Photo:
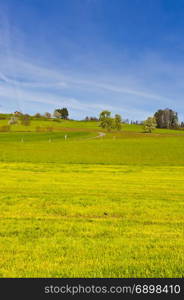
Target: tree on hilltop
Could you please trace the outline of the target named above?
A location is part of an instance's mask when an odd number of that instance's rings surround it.
[[[104,128],[102,129],[107,129],[109,131],[112,129],[121,130],[122,124],[122,119],[120,115],[118,114],[117,113],[113,119],[111,116],[111,112],[107,110],[105,110],[101,112],[99,118],[100,123],[100,127]]]
[[[56,109],[53,114],[54,117],[59,119],[60,117],[61,119],[61,115],[60,112]]]
[[[116,130],[120,131],[122,127],[122,119],[121,115],[117,114],[116,114],[114,118],[114,129],[118,129]]]
[[[59,107],[59,109],[55,109],[54,114],[55,117],[57,118],[66,119],[64,120],[68,119],[69,114],[68,109],[64,107],[65,108],[60,109]],[[59,114],[56,113],[57,111],[58,113]],[[59,115],[60,113],[60,117]]]
[[[51,113],[47,112],[45,112],[44,117],[47,118],[51,118]]]
[[[111,112],[107,110],[105,110],[101,112],[100,115],[99,119],[100,121],[100,127],[104,128],[102,129],[107,129],[109,132],[113,126],[113,119],[111,117]]]
[[[179,123],[178,120],[178,116],[177,112],[176,112],[171,109],[167,108],[163,110],[159,109],[154,115],[155,119],[156,119],[157,127],[160,128],[177,128]]]

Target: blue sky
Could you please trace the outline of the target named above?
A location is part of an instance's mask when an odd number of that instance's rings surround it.
[[[184,120],[184,0],[92,0],[0,0],[0,112],[11,112],[17,110],[30,113],[52,111],[58,107],[68,107],[71,118],[80,119],[87,115],[97,116],[101,110],[107,109],[115,113],[120,113],[122,117],[137,120],[142,120],[151,115],[158,109],[169,107],[179,112],[180,119]]]

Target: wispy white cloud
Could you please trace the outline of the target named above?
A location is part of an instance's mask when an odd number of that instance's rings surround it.
[[[114,70],[97,64],[95,75],[89,71],[75,70],[68,62],[68,67],[60,65],[56,66],[48,61],[44,61],[40,55],[30,57],[27,53],[27,49],[23,42],[23,34],[18,29],[10,26],[5,14],[0,12],[0,110],[3,110],[10,101],[12,110],[17,109],[17,105],[25,107],[24,109],[35,111],[39,110],[42,112],[48,108],[52,109],[56,106],[66,106],[71,110],[74,117],[82,114],[98,114],[101,109],[108,109],[114,111],[119,111],[127,115],[128,117],[142,119],[152,113],[154,109],[170,106],[171,108],[184,110],[183,98],[183,79],[184,77],[183,64],[169,62],[158,56],[149,53],[137,61],[126,62],[121,70],[116,73]],[[86,56],[85,59],[89,64],[90,58]],[[115,56],[110,59],[115,59]]]
[[[131,87],[123,86],[123,81],[121,86],[107,82],[104,80],[84,79],[80,78],[76,75],[72,76],[67,75],[66,76],[64,72],[53,69],[49,69],[45,67],[36,65],[25,60],[9,58],[8,65],[6,61],[3,56],[0,56],[0,78],[6,82],[11,84],[15,84],[21,87],[38,88],[45,88],[50,87],[63,89],[68,87],[70,88],[74,85],[79,88],[100,89],[122,94],[128,94],[143,97],[148,99],[152,99],[166,102],[171,99],[155,93],[151,91],[144,91],[144,88],[137,90]],[[15,70],[12,74],[12,67]],[[130,85],[133,85],[132,81]]]
[[[90,79],[88,74],[85,79],[81,78],[74,73],[72,76],[64,73],[64,72],[38,65],[24,59],[9,57],[8,61],[0,54],[0,91],[1,99],[15,99],[15,106],[17,102],[22,103],[39,103],[44,108],[44,104],[66,106],[74,111],[77,110],[93,114],[93,111],[97,112],[105,108],[112,110],[119,110],[135,116],[137,113],[137,118],[141,118],[151,112],[143,108],[139,108],[140,103],[146,101],[153,101],[157,103],[157,105],[167,106],[172,103],[172,100],[166,97],[143,88],[139,90],[133,88],[134,84],[130,82],[131,88],[130,86],[124,86],[124,83],[122,79],[121,85],[116,84],[108,78],[106,82],[104,78],[100,80],[94,79],[95,78]],[[96,94],[96,98],[92,104],[90,100],[85,101],[76,99],[75,93],[79,90],[81,94],[83,94],[92,92]],[[113,95],[118,95],[119,98],[124,98],[125,95],[129,95],[133,97],[125,101],[121,104],[113,101]],[[112,97],[112,104],[100,99],[100,94],[97,93],[106,93],[108,97]],[[67,90],[74,95],[71,97],[61,96],[64,90]],[[59,91],[60,95],[55,91]],[[127,80],[125,80],[126,84],[127,85]],[[14,71],[12,73],[12,67]]]

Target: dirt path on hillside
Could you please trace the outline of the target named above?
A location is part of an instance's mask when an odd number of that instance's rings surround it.
[[[106,133],[102,132],[98,132],[98,135],[94,137],[87,138],[89,141],[89,139],[93,139],[100,138],[106,136]]]

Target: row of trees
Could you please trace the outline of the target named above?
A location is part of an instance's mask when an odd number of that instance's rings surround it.
[[[38,118],[52,118],[52,116],[56,118],[64,119],[68,119],[69,113],[67,108],[59,108],[54,110],[53,115],[51,113],[47,112],[45,112],[42,116],[40,113],[36,113],[33,117]],[[16,111],[15,113],[14,111],[14,116],[16,117],[20,117],[24,115],[20,112]]]
[[[63,108],[59,108],[54,110],[53,115],[54,118],[62,119],[66,119],[64,120],[68,119],[69,115],[68,109],[65,107]],[[43,116],[39,113],[37,113],[33,116],[36,118],[42,118],[40,117],[51,118],[52,116],[52,114],[48,112],[45,112]]]
[[[153,116],[148,118],[143,122],[131,122],[131,124],[143,124],[144,132],[152,132],[156,128],[160,128],[175,129],[179,127],[178,114],[174,111],[168,108],[162,110],[158,110]],[[61,108],[55,109],[53,115],[46,111],[44,115],[37,113],[33,116],[29,116],[28,114],[23,114],[20,112],[16,111],[9,121],[9,125],[17,124],[19,121],[23,125],[28,126],[32,118],[44,118],[48,119],[54,116],[54,120],[59,121],[59,119],[67,120],[69,116],[68,108],[64,107],[65,108]],[[100,127],[109,131],[112,129],[121,130],[122,126],[122,123],[129,123],[128,119],[122,121],[121,115],[117,114],[112,118],[111,111],[105,110],[100,113],[99,118],[93,117],[86,117],[84,121],[100,121]],[[184,127],[183,121],[180,125],[180,127]]]
[[[178,113],[170,109],[167,108],[163,110],[158,110],[154,115],[153,117],[149,117],[143,122],[142,123],[144,131],[150,133],[156,128],[158,128],[177,129],[179,126]],[[107,129],[109,131],[112,129],[121,130],[122,124],[122,119],[120,115],[118,114],[115,115],[113,119],[111,116],[111,112],[105,110],[100,113],[99,122],[100,120],[100,125],[103,129]],[[184,123],[180,124],[184,126]]]
[[[100,120],[100,127],[109,131],[110,131],[113,129],[120,131],[122,127],[122,119],[120,115],[118,114],[117,114],[113,117],[115,118],[111,117],[111,112],[106,110],[100,113],[99,122]],[[151,133],[157,126],[156,118],[154,117],[150,117],[142,123],[145,132]]]
[[[10,125],[14,125],[19,123],[25,126],[26,126],[30,125],[31,119],[34,118],[43,118],[48,119],[52,117],[52,114],[48,112],[45,112],[44,115],[39,114],[41,113],[37,113],[33,116],[28,115],[30,114],[24,114],[18,111],[15,111],[13,115],[10,119],[8,123]],[[63,108],[59,109],[55,109],[54,114],[53,112],[53,117],[57,119],[68,119],[69,113],[67,109],[68,108]]]
[[[170,109],[166,108],[167,109],[161,110],[161,109],[156,112],[153,117],[146,118],[148,119],[143,122],[144,131],[149,133],[153,131],[156,127],[157,128],[176,129],[179,128],[179,123],[178,116],[177,112],[174,111]],[[180,126],[182,127],[182,122]]]

